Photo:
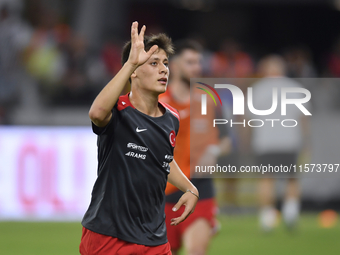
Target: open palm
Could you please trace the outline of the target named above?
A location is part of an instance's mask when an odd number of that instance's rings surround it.
[[[145,24],[141,29],[140,33],[138,35],[138,22],[134,22],[132,23],[131,32],[131,48],[129,57],[128,61],[133,65],[137,67],[145,63],[158,48],[158,46],[154,45],[150,48],[148,52],[145,51],[144,46],[144,35],[146,28]]]

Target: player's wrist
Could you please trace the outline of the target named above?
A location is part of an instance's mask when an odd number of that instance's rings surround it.
[[[190,193],[195,196],[199,199],[199,193],[197,189],[196,188],[194,189],[187,189],[185,193]]]
[[[138,65],[139,64],[136,64],[128,60],[129,61],[125,62],[123,67],[127,68],[132,73],[137,69]]]

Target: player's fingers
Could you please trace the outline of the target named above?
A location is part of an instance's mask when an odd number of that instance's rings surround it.
[[[189,206],[186,206],[184,211],[180,217],[181,219],[181,221],[183,221],[190,215],[192,210],[191,209]]]
[[[186,219],[191,213],[191,211],[189,207],[187,205],[184,211],[180,217],[175,218],[171,219],[171,221],[170,225],[177,225]]]
[[[140,33],[138,37],[139,37],[139,39],[143,41],[144,40],[144,36],[146,28],[146,27],[144,24],[141,29]]]
[[[137,32],[138,28],[138,22],[136,21],[132,23],[131,30],[131,38],[133,42],[135,41],[138,35],[138,30]]]
[[[178,211],[178,210],[183,204],[184,202],[181,198],[172,209],[174,211]]]
[[[172,218],[170,224],[171,226],[175,226],[179,224],[179,221],[180,217],[176,217],[178,218]]]
[[[149,57],[157,51],[158,47],[157,45],[153,45],[149,50],[147,53]]]

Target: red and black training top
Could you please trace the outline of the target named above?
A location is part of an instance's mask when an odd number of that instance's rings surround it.
[[[179,115],[177,111],[166,104],[158,103],[165,108],[165,113],[159,117],[153,117],[143,114],[132,106],[127,95],[120,97],[112,112],[112,118],[106,127],[101,128],[96,126],[92,123],[93,132],[98,135],[98,168],[97,179],[94,185],[90,205],[81,223],[85,228],[98,233],[115,237],[128,242],[150,246],[160,245],[167,242],[164,207],[165,207],[165,189],[170,168],[169,164],[172,160],[176,137],[179,127]]]

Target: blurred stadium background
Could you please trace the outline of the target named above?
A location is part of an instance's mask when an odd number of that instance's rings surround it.
[[[256,65],[263,56],[274,53],[283,56],[288,68],[288,76],[295,78],[340,78],[340,0],[332,0],[124,0],[0,0],[0,254],[77,254],[81,233],[80,221],[89,203],[91,189],[96,175],[96,137],[91,131],[88,110],[95,96],[120,68],[120,49],[129,36],[131,22],[137,20],[141,24],[147,24],[147,34],[165,32],[175,40],[186,38],[198,40],[204,47],[204,77],[231,77],[244,78],[257,76]],[[276,231],[266,235],[260,232],[257,219],[256,179],[241,179],[229,190],[223,180],[216,180],[222,230],[213,241],[209,254],[338,254],[340,230],[337,213],[340,209],[340,175],[321,175],[301,177],[302,199],[302,219],[296,232],[289,234],[279,221]],[[313,107],[311,153],[314,160],[323,163],[339,163],[340,139],[338,128],[340,123],[340,87],[336,79],[329,79],[329,82],[311,83],[308,87],[312,94]],[[251,152],[243,150],[243,141],[239,140],[239,153],[252,158]],[[276,188],[280,204],[283,192],[282,183],[278,182]],[[224,56],[233,56],[233,65],[228,65]]]

